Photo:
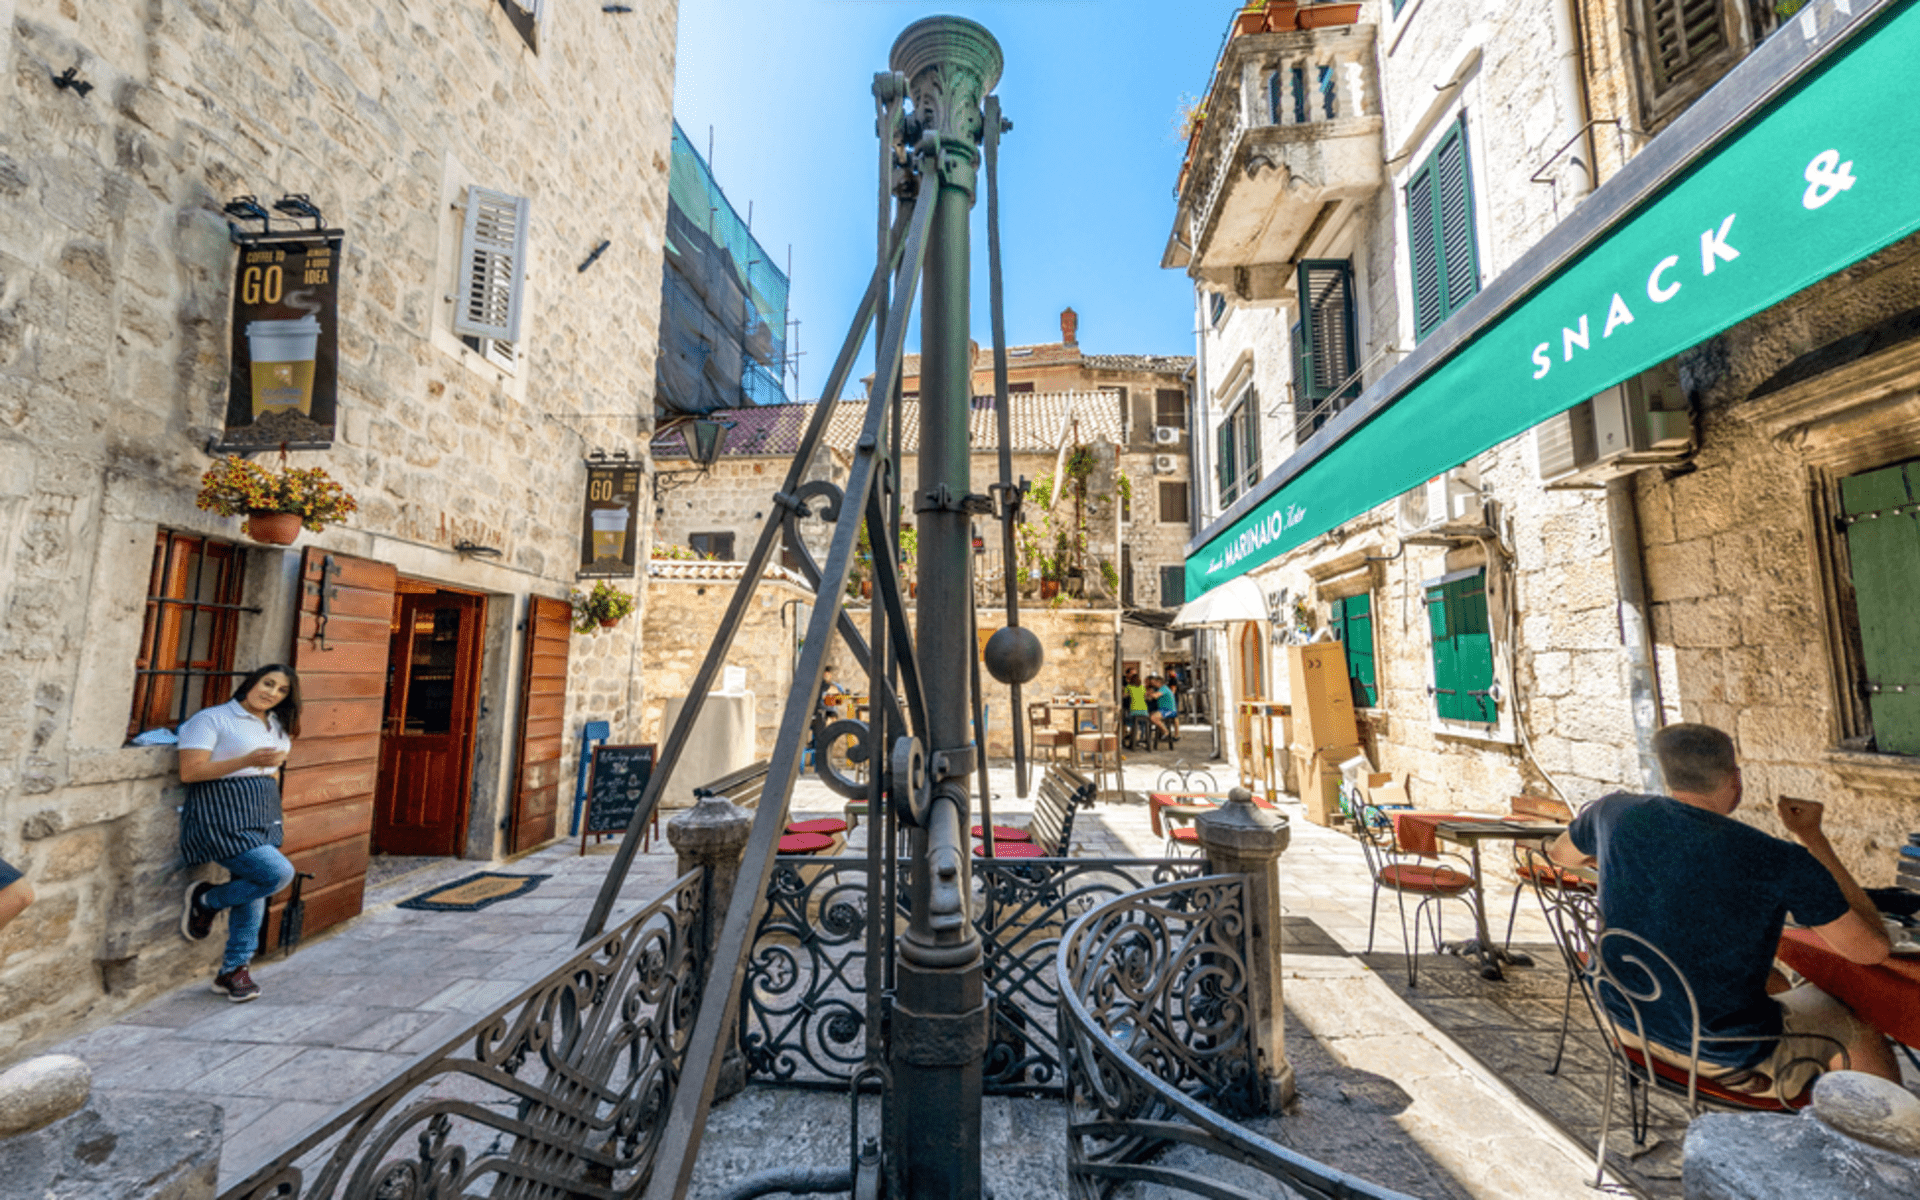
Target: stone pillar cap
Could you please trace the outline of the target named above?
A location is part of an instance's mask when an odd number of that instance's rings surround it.
[[[1237,787],[1230,791],[1226,803],[1198,817],[1196,823],[1202,845],[1241,854],[1262,854],[1275,858],[1289,846],[1291,834],[1289,819],[1277,813],[1253,805],[1251,791]]]

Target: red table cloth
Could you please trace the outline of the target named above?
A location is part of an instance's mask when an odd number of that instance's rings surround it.
[[[1910,1047],[1920,1048],[1920,960],[1910,957],[1890,958],[1876,965],[1855,964],[1836,953],[1812,930],[1786,930],[1778,947],[1778,958],[1821,990],[1848,1005],[1855,1014],[1890,1037]]]
[[[1435,856],[1438,852],[1437,826],[1442,823],[1470,821],[1502,821],[1508,818],[1482,813],[1440,813],[1402,810],[1389,812],[1394,827],[1396,844],[1402,852],[1420,856]]]

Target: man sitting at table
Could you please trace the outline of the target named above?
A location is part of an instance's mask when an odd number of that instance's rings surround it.
[[[1702,1037],[1752,1037],[1774,1041],[1702,1043],[1700,1073],[1731,1089],[1761,1095],[1797,1096],[1824,1063],[1840,1066],[1832,1044],[1803,1035],[1821,1035],[1846,1048],[1852,1069],[1899,1081],[1899,1071],[1887,1041],[1839,1002],[1807,983],[1788,990],[1772,965],[1787,912],[1852,963],[1871,964],[1885,960],[1891,947],[1875,907],[1839,860],[1821,827],[1822,805],[1782,797],[1777,808],[1798,846],[1730,818],[1742,799],[1741,775],[1729,735],[1708,725],[1674,724],[1657,731],[1652,742],[1671,796],[1611,794],[1586,807],[1551,848],[1552,858],[1567,866],[1598,864],[1600,913],[1606,928],[1627,930],[1648,940],[1671,958],[1695,993]],[[1661,1000],[1638,1005],[1655,1056],[1685,1068],[1692,1024],[1684,996],[1665,983]],[[1644,989],[1648,978],[1609,949],[1608,958],[1624,984]],[[1626,1041],[1634,1042],[1632,1013],[1618,996],[1607,1000]]]

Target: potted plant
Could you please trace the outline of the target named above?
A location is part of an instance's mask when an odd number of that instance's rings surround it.
[[[1265,27],[1268,32],[1283,32],[1292,31],[1297,28],[1296,14],[1300,6],[1297,0],[1267,0],[1265,7],[1266,23]]]
[[[1235,16],[1233,35],[1237,36],[1263,32],[1266,27],[1265,0],[1249,0]]]
[[[1358,21],[1361,7],[1359,3],[1322,3],[1310,3],[1299,8],[1296,17],[1299,29],[1306,30],[1353,24]]]
[[[574,628],[577,633],[592,633],[598,628],[612,628],[633,611],[636,601],[633,595],[612,586],[609,582],[603,580],[596,583],[590,593],[584,593],[576,589],[571,592],[570,600],[575,617]]]
[[[357,510],[355,498],[322,468],[289,468],[283,451],[280,469],[275,471],[235,455],[224,456],[203,474],[196,504],[201,509],[223,516],[248,516],[247,535],[264,544],[290,545],[303,527],[316,533]]]

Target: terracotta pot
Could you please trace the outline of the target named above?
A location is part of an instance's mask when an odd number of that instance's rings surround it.
[[[860,593],[863,599],[870,599],[872,594],[872,582],[869,580],[862,580],[860,586]]]
[[[1058,595],[1060,588],[1059,580],[1043,579],[1040,585],[1040,594],[1042,599],[1051,599]]]
[[[254,540],[269,545],[290,545],[295,541],[302,527],[302,516],[293,513],[255,511],[248,514],[247,535]]]
[[[619,623],[619,618],[600,618],[598,621],[599,626],[604,629],[611,629],[616,627]]]
[[[1358,21],[1361,7],[1360,3],[1315,3],[1299,8],[1296,17],[1299,29],[1307,30],[1354,24]]]
[[[1296,13],[1300,6],[1297,0],[1268,0],[1265,12],[1266,30],[1270,32],[1287,32],[1297,29]]]
[[[1236,15],[1234,26],[1234,36],[1264,32],[1266,21],[1265,11],[1246,12],[1242,11]]]

